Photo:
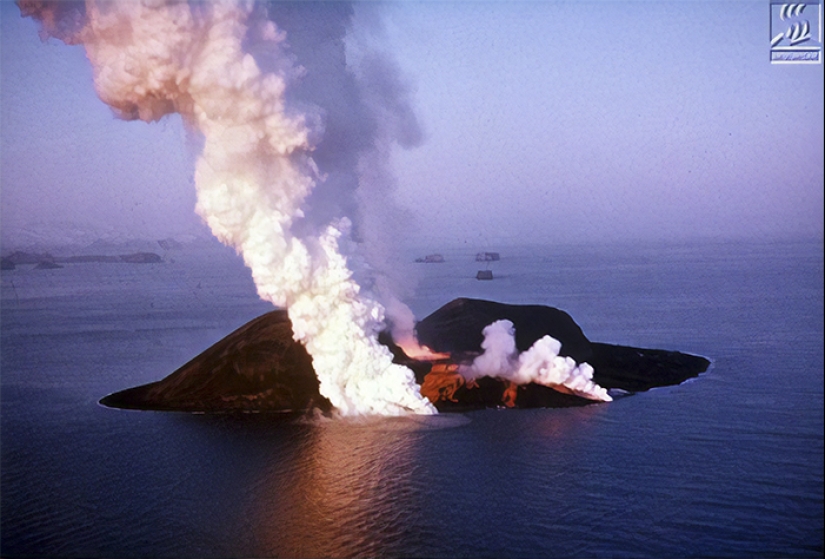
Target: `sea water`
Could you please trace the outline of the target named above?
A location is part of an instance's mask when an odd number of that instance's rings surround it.
[[[489,410],[429,417],[283,421],[262,415],[219,416],[115,410],[99,406],[98,399],[113,391],[160,379],[244,323],[271,308],[258,299],[248,272],[232,252],[221,248],[170,250],[161,264],[89,263],[42,271],[26,265],[2,273],[0,360],[0,556],[15,557],[822,557],[823,548],[823,242],[705,242],[598,246],[481,247],[501,251],[501,261],[478,263],[471,248],[426,247],[443,253],[446,262],[414,265],[419,281],[407,301],[420,318],[457,296],[556,306],[570,313],[591,340],[700,354],[713,360],[709,372],[682,384],[575,409]],[[493,281],[475,280],[478,269],[491,269]]]

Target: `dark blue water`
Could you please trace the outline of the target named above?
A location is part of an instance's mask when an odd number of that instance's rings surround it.
[[[687,383],[577,409],[485,411],[425,418],[282,422],[259,416],[231,417],[110,410],[95,403],[108,392],[159,379],[269,306],[257,300],[249,275],[229,251],[176,251],[174,261],[156,265],[78,264],[55,270],[33,270],[28,265],[2,274],[0,390],[0,553],[4,557],[249,557],[404,556],[455,557],[822,557],[823,549],[823,243],[785,242],[588,247],[499,247],[503,260],[491,264],[494,282],[475,281],[477,266],[470,251],[444,251],[446,264],[419,264],[420,283],[410,304],[421,317],[457,295],[556,306],[570,312],[592,340],[686,351],[712,358],[711,371]]]

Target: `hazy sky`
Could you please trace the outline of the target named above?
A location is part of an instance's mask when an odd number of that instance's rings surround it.
[[[420,147],[393,153],[398,202],[413,212],[417,225],[410,238],[486,244],[507,239],[546,243],[635,239],[723,238],[793,236],[823,237],[823,65],[770,65],[770,13],[767,1],[741,3],[661,2],[530,3],[526,2],[393,2],[383,8],[383,39],[405,75],[426,138]],[[118,121],[94,93],[91,70],[81,47],[39,41],[35,22],[21,18],[14,3],[1,2],[0,37],[0,179],[2,243],[10,247],[28,231],[85,228],[155,238],[206,231],[194,213],[193,163],[197,146],[176,117],[151,124]]]

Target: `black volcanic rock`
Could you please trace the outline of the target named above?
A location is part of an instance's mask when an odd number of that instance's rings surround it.
[[[517,349],[520,353],[531,347],[534,342],[546,334],[562,342],[560,355],[572,357],[577,363],[588,362],[594,369],[593,381],[605,388],[615,388],[633,392],[642,391],[661,386],[676,385],[705,371],[711,362],[704,358],[675,351],[646,349],[592,342],[585,335],[569,314],[556,308],[538,305],[511,305],[482,300],[459,298],[445,305],[418,323],[416,329],[420,343],[438,352],[477,354],[481,352],[482,328],[496,320],[507,319],[514,323]]]
[[[645,391],[652,388],[679,384],[707,370],[711,362],[706,358],[674,351],[638,348],[593,342],[591,346],[593,350],[593,356],[588,362],[594,369],[593,381],[607,389],[616,388],[632,392]]]
[[[561,355],[569,356],[578,362],[589,361],[592,357],[591,343],[569,314],[556,308],[538,305],[512,305],[477,299],[458,298],[443,306],[417,324],[416,331],[420,343],[437,352],[460,353],[480,353],[484,327],[497,320],[508,319],[514,324],[517,350],[521,352],[530,348],[534,342],[547,334],[562,342]]]
[[[110,407],[172,411],[209,412],[235,411],[304,412],[317,408],[326,411],[331,410],[331,403],[319,393],[319,384],[313,369],[311,359],[303,346],[293,340],[291,323],[285,311],[275,310],[256,318],[218,342],[162,380],[112,394],[102,399],[101,403]]]
[[[561,353],[580,362],[588,362],[595,368],[594,381],[608,389],[614,388],[632,392],[680,383],[705,371],[710,363],[707,359],[674,351],[645,349],[591,342],[567,313],[554,308],[536,305],[510,305],[474,299],[455,299],[418,323],[417,330],[421,343],[436,351],[451,353],[450,359],[430,362],[412,360],[383,332],[378,340],[389,348],[396,362],[411,367],[423,392],[440,411],[457,411],[488,407],[563,407],[592,404],[592,401],[534,384],[520,386],[498,379],[484,377],[468,384],[457,372],[459,363],[468,362],[480,353],[484,327],[498,319],[510,319],[516,328],[516,347],[523,352],[544,335],[551,335],[562,343]],[[248,411],[305,413],[316,408],[326,412],[332,409],[330,402],[321,395],[310,357],[303,346],[293,340],[291,325],[286,312],[278,310],[260,316],[229,335],[162,380],[109,395],[100,402],[111,407],[139,409],[216,412]]]

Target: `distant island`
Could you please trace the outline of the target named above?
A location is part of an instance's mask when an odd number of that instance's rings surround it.
[[[33,264],[38,269],[47,269],[62,268],[61,264],[70,263],[80,263],[103,262],[115,263],[119,262],[132,263],[159,263],[164,261],[160,255],[150,252],[138,252],[120,255],[96,255],[54,256],[49,253],[32,253],[21,251],[16,251],[7,256],[3,256],[0,261],[4,270],[12,270],[20,265]]]
[[[430,254],[423,257],[416,258],[414,262],[421,263],[441,263],[445,262],[443,255],[438,253],[433,253],[435,254]]]
[[[32,266],[32,269],[51,269],[62,268],[66,264],[109,263],[152,264],[167,262],[174,262],[174,257],[170,258],[170,252],[201,250],[205,248],[225,248],[213,236],[205,237],[184,235],[179,239],[169,237],[155,240],[122,236],[102,236],[94,239],[92,235],[87,235],[82,243],[77,242],[77,234],[61,240],[52,235],[36,235],[32,234],[28,240],[16,240],[8,244],[0,259],[0,269],[5,270],[13,270],[19,266]]]
[[[498,378],[482,377],[469,382],[458,372],[460,364],[470,362],[480,354],[484,327],[498,320],[510,320],[515,327],[515,342],[519,351],[527,350],[539,338],[548,335],[562,342],[561,355],[594,367],[593,380],[603,388],[631,393],[662,386],[676,385],[707,370],[711,361],[702,357],[669,350],[646,349],[592,342],[585,335],[569,314],[556,308],[539,305],[511,305],[476,299],[459,298],[445,305],[418,323],[416,329],[420,342],[436,352],[448,353],[450,358],[431,361],[410,359],[385,331],[379,335],[379,341],[389,348],[396,362],[409,367],[422,387],[421,391],[441,412],[460,411],[490,407],[530,408],[592,405],[594,401],[538,384],[517,385]],[[218,413],[237,412],[271,412],[289,415],[332,411],[332,405],[319,391],[319,384],[312,367],[312,359],[301,344],[293,340],[291,324],[285,310],[275,310],[258,317],[227,336],[162,380],[114,393],[100,400],[103,405],[117,408]]]

